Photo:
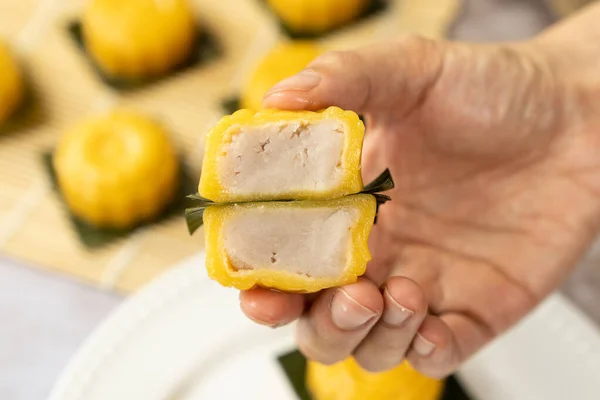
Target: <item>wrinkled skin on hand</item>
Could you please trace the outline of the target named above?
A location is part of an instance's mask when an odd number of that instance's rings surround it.
[[[241,293],[242,309],[254,320],[271,326],[298,319],[298,344],[308,357],[330,364],[353,354],[363,367],[375,371],[389,369],[407,358],[417,369],[430,376],[442,377],[454,371],[462,362],[496,336],[507,330],[557,287],[575,265],[597,233],[600,220],[600,114],[585,83],[557,68],[535,42],[500,45],[473,45],[437,42],[411,37],[351,52],[329,53],[315,60],[303,74],[304,84],[294,77],[273,88],[265,98],[265,106],[290,109],[319,109],[332,104],[365,114],[368,128],[362,160],[365,182],[389,166],[396,183],[391,202],[382,207],[370,241],[373,259],[364,278],[355,284],[322,292],[314,299],[257,289]]]

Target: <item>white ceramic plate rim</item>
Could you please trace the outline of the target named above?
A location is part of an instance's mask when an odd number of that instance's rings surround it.
[[[569,398],[583,400],[600,398],[600,334],[595,326],[561,295],[555,294],[548,299],[530,316],[510,332],[477,355],[459,371],[459,378],[473,397],[482,400],[508,400],[523,399],[564,400],[567,393]],[[146,321],[151,321],[160,312],[164,313],[184,299],[186,293],[205,290],[213,284],[206,276],[204,270],[204,254],[199,254],[174,267],[128,299],[103,321],[87,339],[59,378],[50,396],[50,400],[84,400],[87,387],[94,384],[99,374],[108,373],[111,366],[120,361],[119,345],[144,333],[140,330]],[[275,346],[292,343],[292,327],[275,331],[260,331],[257,335],[262,335]],[[220,326],[213,326],[212,330],[218,331]],[[136,368],[130,368],[131,374],[135,374]]]

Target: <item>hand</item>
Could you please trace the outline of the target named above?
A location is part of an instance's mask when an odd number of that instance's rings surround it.
[[[493,338],[507,330],[559,285],[596,235],[600,220],[600,131],[598,103],[553,66],[536,41],[517,44],[473,45],[432,41],[411,37],[347,52],[331,52],[317,59],[303,72],[275,86],[265,97],[264,107],[290,109],[321,109],[333,104],[365,115],[367,124],[363,164],[365,183],[389,166],[396,183],[391,202],[382,207],[369,241],[373,257],[365,276],[356,283],[310,296],[282,293],[259,288],[241,293],[242,310],[253,320],[270,326],[288,323],[299,318],[297,340],[301,350],[307,357],[326,363],[338,362],[352,353],[363,367],[374,372],[392,368],[406,358],[422,373],[440,378],[446,375]]]

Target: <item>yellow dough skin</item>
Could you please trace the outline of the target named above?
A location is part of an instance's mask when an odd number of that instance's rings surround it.
[[[86,119],[67,132],[61,139],[54,156],[54,165],[60,190],[68,205],[74,214],[94,226],[110,228],[129,228],[158,216],[173,198],[177,190],[179,181],[179,165],[175,150],[169,140],[167,133],[160,125],[146,117],[135,113],[119,110],[107,115]]]
[[[311,361],[307,365],[307,384],[314,400],[364,400],[368,399],[387,400],[440,400],[444,386],[444,381],[427,377],[416,371],[406,361],[394,369],[381,373],[371,373],[363,370],[353,358],[349,358],[344,361],[328,366]]]
[[[262,109],[262,98],[270,88],[280,81],[293,75],[299,72],[307,66],[310,62],[321,54],[321,50],[317,45],[307,42],[291,42],[289,43],[281,43],[274,47],[263,59],[257,66],[247,81],[242,89],[240,101],[242,108],[256,110]]]
[[[256,286],[272,288],[287,292],[311,293],[327,288],[345,285],[357,281],[358,277],[364,274],[367,262],[371,260],[371,254],[368,247],[368,239],[374,220],[376,212],[376,200],[374,196],[367,194],[360,194],[332,200],[318,201],[273,202],[244,203],[211,206],[206,209],[203,216],[205,233],[206,261],[206,266],[209,277],[224,286],[233,287],[240,290],[246,290]],[[359,211],[359,218],[352,228],[352,239],[350,260],[343,273],[334,278],[327,278],[302,275],[283,270],[255,269],[234,270],[223,245],[223,228],[227,220],[240,208],[266,207],[281,208],[347,207],[351,206]]]
[[[187,59],[192,51],[196,37],[196,25],[193,12],[187,0],[91,0],[82,17],[83,34],[86,47],[103,71],[112,76],[134,79],[163,75]]]
[[[0,126],[12,116],[22,102],[24,95],[24,84],[23,77],[18,64],[12,53],[6,45],[0,42]]]
[[[360,15],[372,0],[268,0],[268,3],[274,11],[289,28],[297,33],[314,34],[323,33],[327,31],[351,21]]]
[[[268,109],[256,112],[248,110],[240,110],[229,116],[223,117],[207,134],[205,141],[205,152],[199,186],[199,194],[203,197],[218,203],[225,202],[231,202],[271,200],[329,199],[360,192],[364,188],[361,175],[361,157],[365,126],[356,113],[332,106],[324,110],[316,112],[310,111],[288,111]],[[307,123],[317,122],[323,120],[335,120],[343,122],[347,128],[347,136],[341,162],[345,169],[345,173],[339,185],[331,190],[321,191],[306,191],[284,192],[272,195],[257,194],[252,196],[240,195],[231,192],[221,184],[218,176],[219,166],[223,146],[231,141],[230,128],[234,126],[250,125],[257,126],[280,122],[292,122],[301,121]]]

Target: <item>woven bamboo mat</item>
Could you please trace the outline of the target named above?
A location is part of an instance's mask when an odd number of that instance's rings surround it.
[[[580,8],[590,3],[595,0],[546,0],[555,13],[559,17],[563,17],[568,15],[576,11]]]
[[[68,34],[66,24],[78,15],[84,0],[0,0],[0,35],[16,48],[28,70],[43,110],[41,121],[36,125],[23,127],[20,131],[0,136],[0,250],[5,254],[49,270],[57,271],[108,289],[126,292],[133,291],[169,266],[201,249],[203,245],[202,231],[190,238],[181,217],[149,227],[100,249],[88,250],[78,240],[60,202],[51,187],[45,170],[40,160],[42,153],[52,148],[63,131],[81,118],[118,105],[124,105],[157,117],[167,125],[197,176],[202,157],[204,133],[223,113],[219,103],[234,93],[255,63],[276,41],[285,39],[276,20],[260,0],[195,0],[199,20],[208,28],[221,44],[223,52],[221,56],[205,64],[190,69],[181,74],[132,92],[122,93],[109,88],[99,80]],[[328,48],[343,48],[361,45],[373,40],[404,33],[418,33],[432,37],[442,37],[458,9],[459,0],[406,0],[391,2],[386,11],[319,40]]]

